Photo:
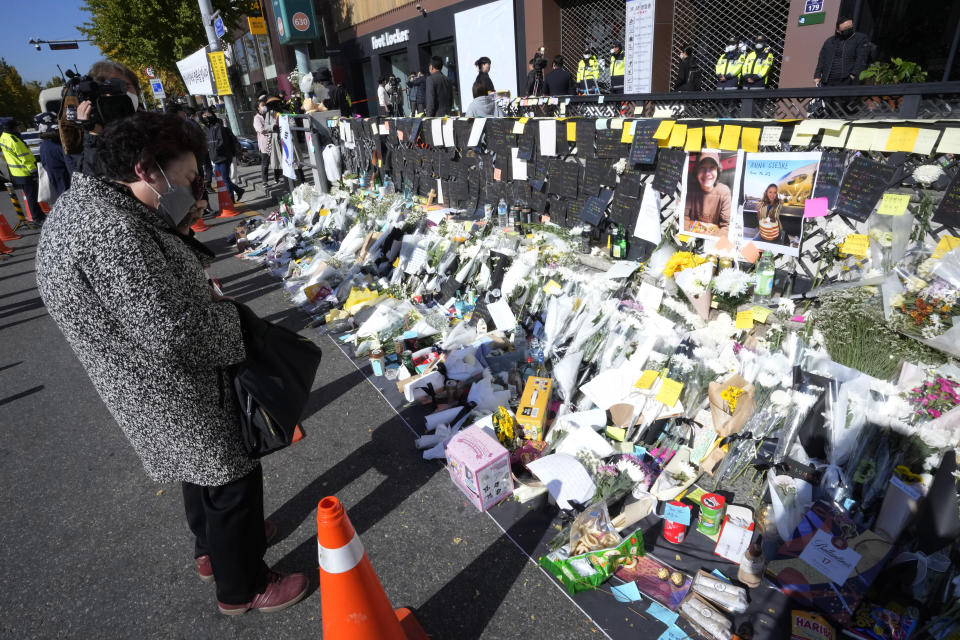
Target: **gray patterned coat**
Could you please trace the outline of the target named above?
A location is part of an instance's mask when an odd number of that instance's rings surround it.
[[[244,454],[239,435],[239,419],[224,368],[246,358],[237,308],[229,302],[212,302],[201,256],[175,235],[157,213],[140,203],[123,187],[77,172],[71,187],[57,202],[43,228],[37,252],[36,269],[39,292],[47,308],[85,368],[98,393],[130,441],[150,477],[157,482],[184,481],[207,486],[218,486],[246,475],[259,464]]]

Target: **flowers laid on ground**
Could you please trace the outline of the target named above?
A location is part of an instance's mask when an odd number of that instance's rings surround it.
[[[752,293],[754,279],[752,275],[744,271],[731,267],[722,270],[716,275],[711,283],[711,288],[715,302],[724,309],[732,311],[742,304],[748,301]]]
[[[937,419],[960,404],[960,383],[942,376],[937,376],[910,390],[905,396],[914,407],[913,421]]]
[[[721,397],[727,402],[728,413],[733,414],[736,410],[739,398],[744,393],[744,389],[732,386],[727,386],[721,393]]]
[[[673,277],[676,272],[695,267],[706,262],[706,258],[688,251],[678,251],[669,258],[663,271],[664,276],[669,277]]]

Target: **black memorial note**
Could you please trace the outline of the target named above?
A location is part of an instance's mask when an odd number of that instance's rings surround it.
[[[536,147],[536,136],[530,132],[531,133],[525,132],[520,138],[518,142],[518,159],[526,161],[532,161],[533,159]]]
[[[412,119],[411,128],[409,137],[407,141],[412,145],[415,145],[421,130],[421,126],[422,120],[418,118]]]
[[[589,196],[597,196],[606,173],[605,169],[599,160],[588,159],[584,171],[584,175],[583,182],[580,189],[580,193]]]
[[[543,214],[547,212],[547,197],[542,193],[534,191],[531,194],[529,203],[533,211]]]
[[[640,173],[632,171],[625,171],[619,178],[619,182],[616,187],[617,195],[621,194],[635,198],[639,197],[642,184],[642,177]]]
[[[598,197],[590,196],[586,200],[581,211],[581,221],[595,226],[599,225],[603,218],[605,210],[605,201]]]
[[[686,167],[686,153],[678,149],[664,149],[659,156],[656,171],[651,186],[665,196],[673,196],[676,192],[683,173]]]
[[[614,129],[604,129],[596,132],[596,136],[597,156],[601,158],[616,159],[627,156],[628,151],[627,147],[621,141],[622,131]]]
[[[592,158],[596,157],[595,142],[595,132],[596,134],[595,121],[592,119],[580,119],[576,121],[576,155],[581,158]]]
[[[610,218],[611,222],[623,224],[625,228],[632,230],[634,228],[639,211],[640,205],[640,201],[638,198],[617,194],[613,199],[610,206]]]
[[[455,120],[453,125],[455,145],[458,149],[466,150],[473,124],[471,120]]]
[[[955,228],[960,228],[960,173],[958,173],[950,183],[935,211],[932,218],[935,222]]]
[[[836,212],[863,222],[868,218],[894,175],[897,168],[862,157],[856,157],[847,169],[841,183],[835,209]]]
[[[658,141],[652,138],[659,125],[660,120],[644,120],[642,121],[636,121],[633,140],[628,157],[631,164],[639,164],[650,165],[656,162],[658,148]]]
[[[833,208],[836,204],[843,175],[844,153],[835,151],[823,151],[816,180],[813,197],[826,197],[828,201],[828,208]]]

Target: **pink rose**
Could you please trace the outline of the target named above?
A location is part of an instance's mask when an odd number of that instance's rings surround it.
[[[938,418],[942,415],[940,411],[934,409],[930,409],[932,410],[929,410],[929,414],[934,418]]]

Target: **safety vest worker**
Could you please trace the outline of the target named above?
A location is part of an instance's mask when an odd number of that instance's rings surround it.
[[[743,89],[761,89],[766,87],[769,77],[769,73],[774,61],[774,55],[764,38],[760,36],[755,43],[753,48],[745,58],[741,75]]]
[[[578,62],[577,77],[578,93],[581,94],[599,93],[598,79],[600,75],[600,67],[599,62],[596,56],[589,52],[585,52],[582,59]]]
[[[717,85],[718,89],[737,89],[739,84],[739,79],[741,74],[745,56],[738,52],[738,44],[736,39],[731,38],[728,42],[724,52],[717,61],[715,71],[717,78]]]
[[[611,55],[609,64],[610,88],[612,94],[622,94],[624,91],[624,82],[625,72],[624,53],[620,44],[618,42],[611,50]]]
[[[12,118],[4,123],[3,132],[0,136],[0,149],[10,172],[11,178],[29,179],[37,175],[37,166],[36,159],[30,149],[17,134],[17,125]]]

